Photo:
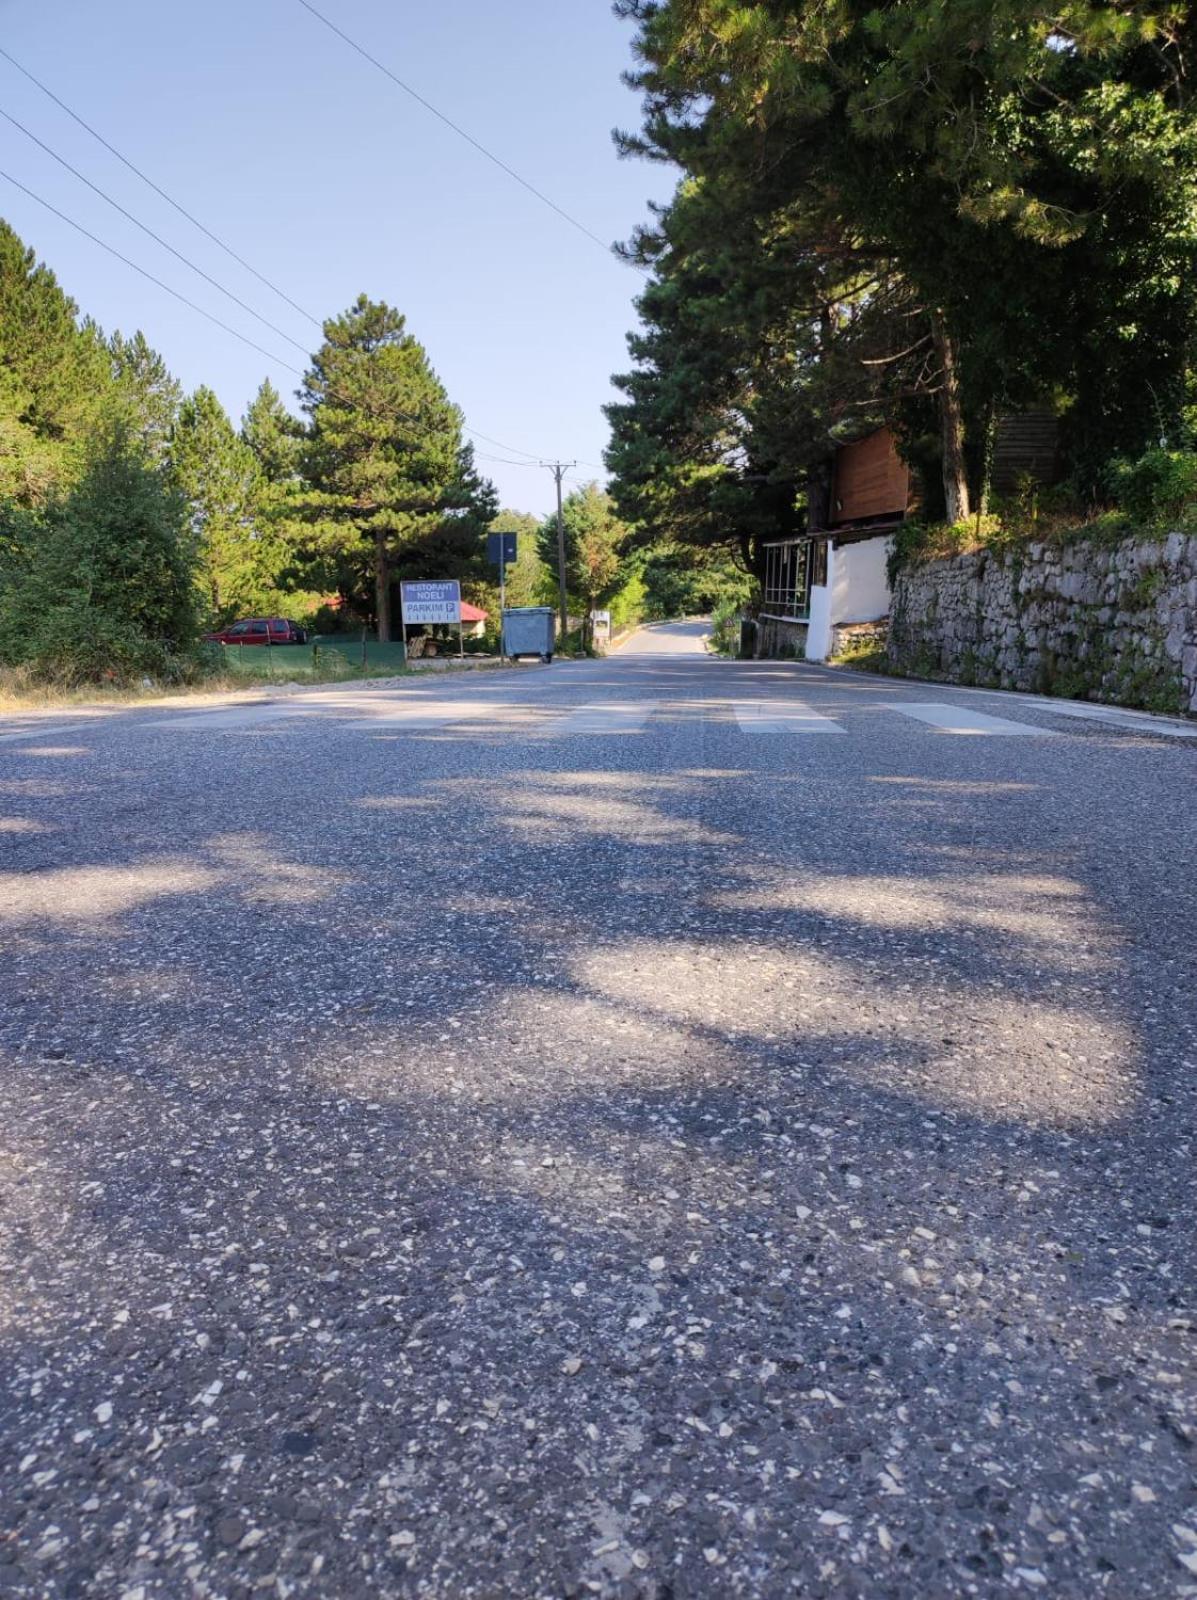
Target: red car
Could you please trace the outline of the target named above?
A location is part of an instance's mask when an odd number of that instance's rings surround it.
[[[209,633],[204,636],[206,641],[237,645],[274,645],[305,644],[308,639],[307,631],[293,622],[280,617],[251,619],[240,621],[224,629]]]

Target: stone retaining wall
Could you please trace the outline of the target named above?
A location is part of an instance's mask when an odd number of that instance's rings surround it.
[[[1135,537],[1114,545],[1083,540],[1060,546],[1033,543],[1006,550],[989,550],[907,566],[897,576],[888,644],[890,670],[966,684],[1015,689],[1139,706],[1160,712],[1197,712],[1197,536],[1175,533],[1161,538]]]
[[[844,652],[864,650],[882,652],[886,649],[889,629],[889,616],[870,622],[838,624],[832,628],[829,659],[833,660]]]

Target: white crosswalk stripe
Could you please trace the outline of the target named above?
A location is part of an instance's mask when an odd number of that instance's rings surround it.
[[[152,721],[150,727],[199,732],[244,730],[266,724],[317,717],[359,727],[381,727],[402,732],[444,727],[459,722],[509,720],[524,713],[524,707],[485,704],[475,699],[441,700],[339,692],[298,697],[280,702],[253,702],[207,711],[197,711]]]
[[[1133,711],[1117,707],[1055,700],[1035,702],[1036,708],[1051,714],[1098,722],[1125,730],[1155,736],[1186,739],[1197,739],[1197,726],[1166,717],[1138,714]]]
[[[768,700],[735,703],[733,709],[741,731],[751,735],[804,734],[842,734],[846,732],[841,724],[816,712],[805,703],[797,700],[772,699]]]
[[[304,714],[289,706],[248,705],[214,711],[187,713],[169,718],[157,719],[146,725],[155,728],[199,732],[233,731],[278,721]]]
[[[606,703],[578,708],[550,727],[553,735],[566,736],[590,734],[627,734],[641,732],[648,719],[660,704],[656,701],[637,701],[622,703]]]
[[[245,733],[260,729],[297,732],[316,718],[332,727],[387,736],[417,736],[453,729],[458,737],[497,735],[556,738],[642,734],[652,717],[664,725],[697,717],[726,722],[730,712],[740,733],[752,736],[865,734],[859,713],[892,713],[944,734],[965,737],[1067,737],[1067,731],[982,712],[971,703],[905,701],[849,705],[832,703],[826,714],[804,700],[783,695],[737,700],[715,697],[699,701],[666,699],[598,700],[572,707],[539,697],[523,700],[478,695],[442,699],[421,693],[332,689],[282,699],[227,703],[155,716],[139,724],[144,728],[201,733]],[[1062,716],[1145,734],[1197,740],[1197,725],[1087,704],[1027,700],[1010,702],[1036,712]],[[0,746],[34,742],[89,726],[75,717],[60,723],[0,725]]]
[[[62,724],[52,724],[41,728],[28,727],[12,732],[0,733],[0,742],[5,743],[42,739],[88,728],[90,724],[82,722],[71,722]]]
[[[902,715],[924,723],[942,732],[966,736],[1026,736],[1046,738],[1059,736],[1058,731],[988,715],[962,705],[943,703],[923,703],[905,702],[880,706],[875,709],[894,711]]]

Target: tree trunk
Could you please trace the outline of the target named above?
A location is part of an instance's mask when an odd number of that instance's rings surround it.
[[[379,643],[390,643],[391,636],[390,575],[385,532],[376,532],[375,562],[377,627],[378,639]]]
[[[942,435],[943,458],[942,467],[947,520],[950,525],[967,520],[972,512],[965,450],[964,423],[954,342],[946,327],[941,312],[932,314],[932,333],[942,372],[942,384],[939,400]]]
[[[741,532],[738,536],[741,558],[746,572],[759,583],[764,584],[764,547],[752,534]]]

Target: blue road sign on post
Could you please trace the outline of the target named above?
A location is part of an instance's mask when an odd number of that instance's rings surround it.
[[[517,561],[517,533],[509,533],[492,533],[488,535],[488,560],[490,564],[502,568]]]
[[[515,563],[517,559],[517,534],[513,532],[488,534],[488,559],[491,564],[499,567],[500,576],[500,655],[502,660],[504,653],[504,636],[502,618],[506,604],[505,578],[507,565]]]

